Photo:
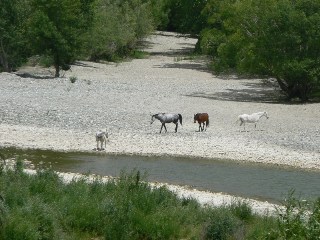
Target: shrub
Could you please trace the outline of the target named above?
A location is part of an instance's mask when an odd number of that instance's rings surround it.
[[[69,77],[69,79],[71,83],[75,83],[77,81],[77,77],[73,76]]]
[[[248,203],[244,201],[238,200],[239,201],[233,202],[230,206],[230,208],[231,212],[241,220],[245,222],[249,222],[253,217],[253,214],[252,209]]]
[[[319,239],[320,233],[320,198],[314,202],[309,202],[305,200],[301,200],[294,197],[293,192],[290,192],[288,197],[283,203],[284,209],[279,208],[278,210],[277,223],[278,227],[272,231],[270,231],[267,235],[271,237],[271,239],[299,239],[312,240]]]
[[[234,233],[235,233],[239,225],[239,221],[231,214],[231,212],[224,208],[220,209],[217,209],[211,213],[210,217],[209,215],[209,220],[205,229],[205,235],[206,239],[221,240],[230,239],[233,234]]]

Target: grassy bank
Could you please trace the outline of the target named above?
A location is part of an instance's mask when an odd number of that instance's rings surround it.
[[[287,201],[286,210],[283,214],[275,217],[254,215],[247,203],[236,202],[230,206],[217,208],[200,206],[194,199],[180,199],[164,187],[154,189],[145,182],[145,177],[140,175],[139,171],[122,174],[119,179],[105,183],[98,179],[93,182],[89,183],[84,179],[65,183],[51,170],[39,170],[36,175],[30,175],[23,173],[22,163],[18,162],[14,169],[7,171],[0,169],[0,239],[146,239],[319,239],[320,201],[311,205],[291,198]],[[311,209],[312,214],[305,218],[306,211]]]

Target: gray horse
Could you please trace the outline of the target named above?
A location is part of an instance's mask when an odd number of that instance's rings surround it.
[[[152,115],[151,120],[151,124],[156,120],[154,119],[158,119],[162,124],[160,131],[160,134],[164,126],[166,133],[167,131],[165,124],[166,123],[172,123],[176,124],[175,132],[177,132],[178,126],[178,121],[180,121],[181,126],[182,124],[182,116],[181,114],[165,113],[160,113]]]

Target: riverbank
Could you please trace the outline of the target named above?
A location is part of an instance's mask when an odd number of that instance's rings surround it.
[[[228,206],[231,204],[240,203],[245,203],[249,205],[252,209],[252,211],[256,214],[268,216],[274,215],[277,213],[277,209],[279,210],[282,208],[277,204],[271,203],[267,201],[261,201],[253,199],[245,198],[241,197],[233,196],[223,193],[215,193],[208,191],[200,191],[189,186],[183,186],[173,185],[168,183],[150,182],[149,184],[152,188],[156,188],[165,187],[169,190],[176,194],[180,199],[194,199],[200,203],[203,206],[217,207]],[[85,179],[89,183],[98,180],[105,183],[111,180],[116,180],[116,177],[108,176],[102,176],[94,174],[84,174],[68,172],[60,172],[56,171],[57,175],[61,178],[63,182],[67,184],[71,182]],[[23,171],[30,175],[34,175],[38,172],[35,166],[30,160],[25,159],[23,162]],[[16,163],[16,159],[12,158],[0,162],[0,167],[6,169],[13,169]]]
[[[119,63],[104,63],[78,62],[60,78],[53,78],[52,70],[35,67],[21,68],[17,73],[0,73],[0,146],[12,146],[20,148],[35,148],[65,151],[91,151],[96,147],[94,134],[99,129],[107,128],[110,138],[105,152],[110,153],[150,155],[169,155],[226,159],[291,166],[309,169],[320,169],[320,130],[319,126],[320,112],[320,104],[281,104],[276,102],[277,96],[272,83],[254,79],[240,79],[233,77],[217,77],[206,71],[206,61],[183,56],[192,49],[197,40],[170,33],[158,32],[144,42],[144,50],[150,54],[148,58]],[[151,115],[160,112],[170,112],[183,114],[183,126],[179,125],[178,133],[174,133],[174,124],[167,124],[168,133],[159,134],[161,123],[157,121],[150,125]],[[248,124],[245,131],[236,122],[238,114],[267,111],[270,118],[259,121],[257,129]],[[196,132],[199,126],[193,123],[193,114],[199,112],[208,112],[210,117],[210,126],[206,132]],[[69,77],[73,77],[77,80],[73,84]]]
[[[53,70],[36,67],[21,68],[17,73],[0,73],[0,147],[10,147],[40,149],[48,149],[58,151],[77,151],[90,152],[96,147],[95,132],[99,129],[107,128],[109,136],[106,152],[118,154],[167,155],[226,159],[234,161],[240,161],[293,166],[306,169],[320,169],[320,136],[319,121],[320,117],[319,104],[279,104],[275,101],[277,97],[271,82],[263,82],[258,79],[240,79],[233,77],[217,77],[208,72],[204,60],[183,57],[196,44],[196,39],[188,38],[175,34],[159,32],[145,41],[143,49],[151,54],[148,58],[119,63],[104,63],[78,62],[60,78],[53,78]],[[160,112],[170,112],[183,114],[183,125],[178,127],[178,132],[174,134],[174,124],[167,124],[168,132],[159,134],[161,123],[157,121],[150,125],[151,115]],[[248,124],[246,133],[236,122],[238,114],[249,113],[266,110],[271,118],[260,120],[257,129]],[[206,132],[197,132],[199,126],[193,123],[193,114],[206,111],[210,117],[210,126]],[[215,201],[220,197],[201,192],[198,201]],[[228,202],[233,196],[222,196]],[[73,77],[77,80],[73,84],[69,77]]]

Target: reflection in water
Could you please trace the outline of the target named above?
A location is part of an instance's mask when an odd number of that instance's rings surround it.
[[[25,151],[12,149],[10,151],[18,154],[38,165],[42,163],[46,166],[51,165],[54,170],[65,172],[94,173],[101,175],[119,176],[121,171],[129,172],[135,169],[141,172],[146,172],[149,181],[165,182],[180,185],[188,185],[200,190],[208,190],[214,192],[224,192],[229,194],[272,201],[280,201],[286,197],[289,191],[294,189],[296,195],[309,199],[314,199],[320,196],[320,171],[306,171],[290,168],[285,168],[265,166],[260,164],[241,164],[230,161],[221,161],[210,159],[188,158],[164,156],[165,157],[151,157],[101,154],[75,153],[66,153],[36,150],[29,150]]]

